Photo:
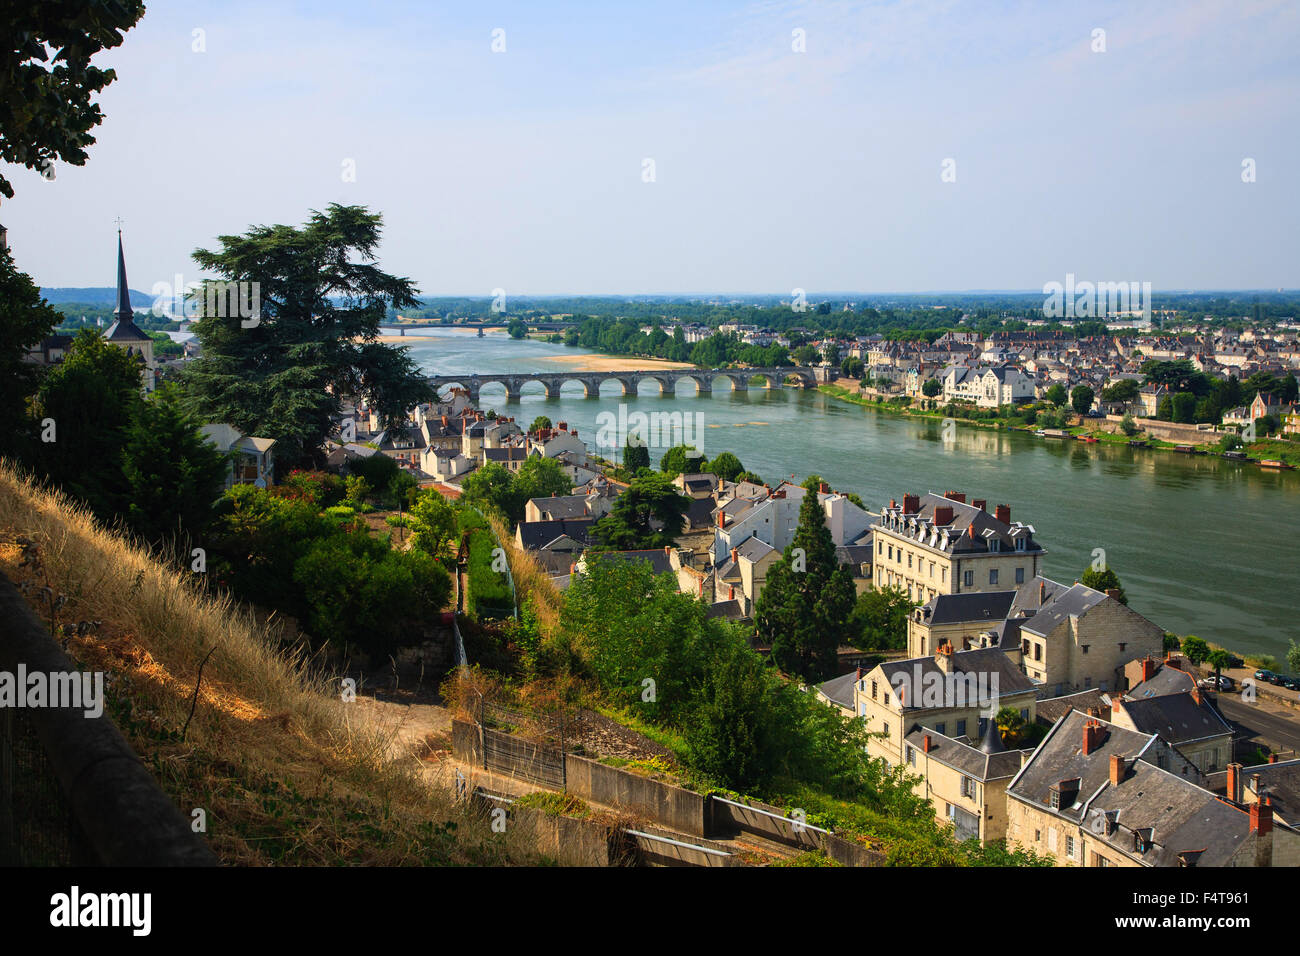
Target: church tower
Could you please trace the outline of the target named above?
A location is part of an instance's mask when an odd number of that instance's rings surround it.
[[[145,392],[152,392],[155,387],[155,374],[156,366],[153,354],[153,340],[135,325],[125,267],[121,233],[119,228],[119,236],[116,322],[105,332],[105,339],[114,345],[123,349],[141,365],[141,374]]]

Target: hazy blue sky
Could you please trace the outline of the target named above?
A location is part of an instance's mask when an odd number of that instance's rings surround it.
[[[735,292],[1040,288],[1051,280],[1151,281],[1156,290],[1300,286],[1300,5],[1293,0],[1121,3],[709,3],[689,0],[654,3],[155,2],[121,47],[96,60],[120,76],[100,99],[106,117],[84,168],[57,165],[54,183],[10,166],[18,196],[0,207],[19,265],[45,286],[113,284],[116,216],[123,217],[130,285],[144,291],[178,273],[198,279],[189,253],[254,224],[292,223],[332,201],[365,204],[385,216],[382,266],[415,279],[423,294]],[[1257,182],[1241,182],[1245,158],[1256,160]],[[792,51],[795,29],[806,31],[806,53]],[[491,52],[496,28],[505,30],[505,53]],[[656,182],[642,182],[645,158],[654,159]],[[344,160],[355,160],[356,182],[342,181]],[[948,158],[955,160],[956,182],[940,180]],[[1092,52],[1097,28],[1105,29],[1105,53]],[[195,29],[204,30],[205,53],[192,52]]]

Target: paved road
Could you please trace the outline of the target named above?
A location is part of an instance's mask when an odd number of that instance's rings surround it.
[[[1222,715],[1238,729],[1244,738],[1268,744],[1273,750],[1291,750],[1300,752],[1300,712],[1285,706],[1265,701],[1261,696],[1255,704],[1243,703],[1239,693],[1221,693],[1212,695]]]

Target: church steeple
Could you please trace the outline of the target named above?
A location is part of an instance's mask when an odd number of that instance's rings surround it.
[[[117,307],[115,311],[118,320],[105,332],[105,339],[118,343],[133,341],[152,341],[134,324],[134,312],[130,303],[130,296],[125,267],[121,231],[119,227],[118,271],[117,280]]]
[[[118,234],[119,241],[118,256],[117,295],[117,307],[116,312],[119,322],[123,320],[133,323],[133,311],[130,304],[130,297],[125,266],[121,231],[119,227]]]

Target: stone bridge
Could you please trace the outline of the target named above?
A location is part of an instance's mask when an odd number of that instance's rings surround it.
[[[428,381],[438,390],[448,386],[458,386],[467,390],[471,401],[477,403],[483,386],[498,384],[504,387],[508,401],[516,401],[521,397],[523,386],[531,382],[541,383],[545,387],[547,398],[559,398],[561,388],[567,381],[582,383],[587,398],[599,397],[601,385],[609,380],[621,384],[622,395],[635,395],[641,382],[651,380],[657,383],[663,396],[675,394],[678,382],[689,378],[701,395],[711,393],[717,379],[726,379],[733,391],[746,391],[756,378],[761,380],[764,387],[779,387],[790,377],[797,379],[800,387],[816,387],[815,371],[808,367],[791,366],[786,367],[705,370],[696,368],[612,371],[608,372],[575,371],[569,372],[442,375],[428,377]]]

